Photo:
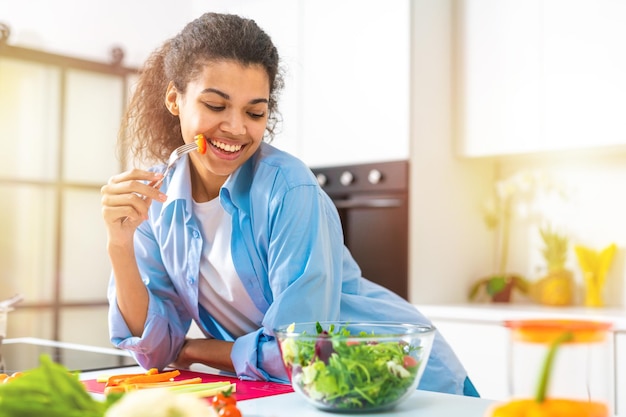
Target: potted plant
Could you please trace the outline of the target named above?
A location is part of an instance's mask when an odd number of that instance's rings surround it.
[[[530,171],[522,171],[502,180],[496,182],[491,197],[484,203],[484,219],[488,228],[496,231],[497,249],[497,266],[494,273],[481,278],[470,287],[468,296],[469,300],[477,300],[481,294],[486,295],[492,302],[510,302],[515,289],[526,296],[531,288],[529,283],[521,274],[510,272],[508,268],[508,263],[510,232],[510,226],[514,211],[523,216],[530,216],[537,207],[535,201],[539,194],[553,194],[555,190],[559,191],[555,184],[540,172]]]
[[[526,279],[520,275],[508,273],[509,274],[497,274],[485,277],[474,283],[470,289],[469,295],[469,299],[474,301],[481,296],[487,296],[493,302],[510,302],[515,289],[524,295],[528,294],[529,285]]]

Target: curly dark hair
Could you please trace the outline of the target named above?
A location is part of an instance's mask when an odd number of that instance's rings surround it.
[[[182,31],[167,41],[150,55],[140,72],[138,80],[120,128],[119,139],[119,151],[122,158],[129,150],[136,160],[148,162],[164,162],[175,148],[183,144],[179,117],[170,114],[164,102],[169,81],[173,82],[177,90],[184,93],[189,82],[201,72],[206,63],[225,60],[234,60],[246,66],[260,64],[267,73],[270,84],[270,94],[268,106],[268,120],[264,140],[269,141],[273,139],[280,116],[277,107],[277,98],[285,83],[279,63],[279,54],[271,39],[253,20],[230,14],[206,13],[186,25]]]

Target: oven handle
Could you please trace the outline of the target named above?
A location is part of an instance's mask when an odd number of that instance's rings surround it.
[[[339,209],[368,208],[386,208],[399,207],[404,204],[404,200],[400,198],[373,198],[371,199],[349,199],[333,200],[335,206]]]

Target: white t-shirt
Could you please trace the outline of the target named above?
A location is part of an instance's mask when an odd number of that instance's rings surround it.
[[[198,203],[194,201],[193,209],[200,226],[204,243],[199,271],[199,303],[235,338],[256,330],[261,326],[263,315],[255,306],[244,287],[235,269],[231,251],[231,217],[223,208],[219,201],[219,197],[204,203]]]

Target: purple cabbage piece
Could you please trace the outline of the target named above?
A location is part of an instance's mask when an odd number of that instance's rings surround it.
[[[325,329],[324,331],[319,334],[319,335],[315,345],[315,357],[322,361],[327,365],[330,357],[335,351],[328,333]]]

